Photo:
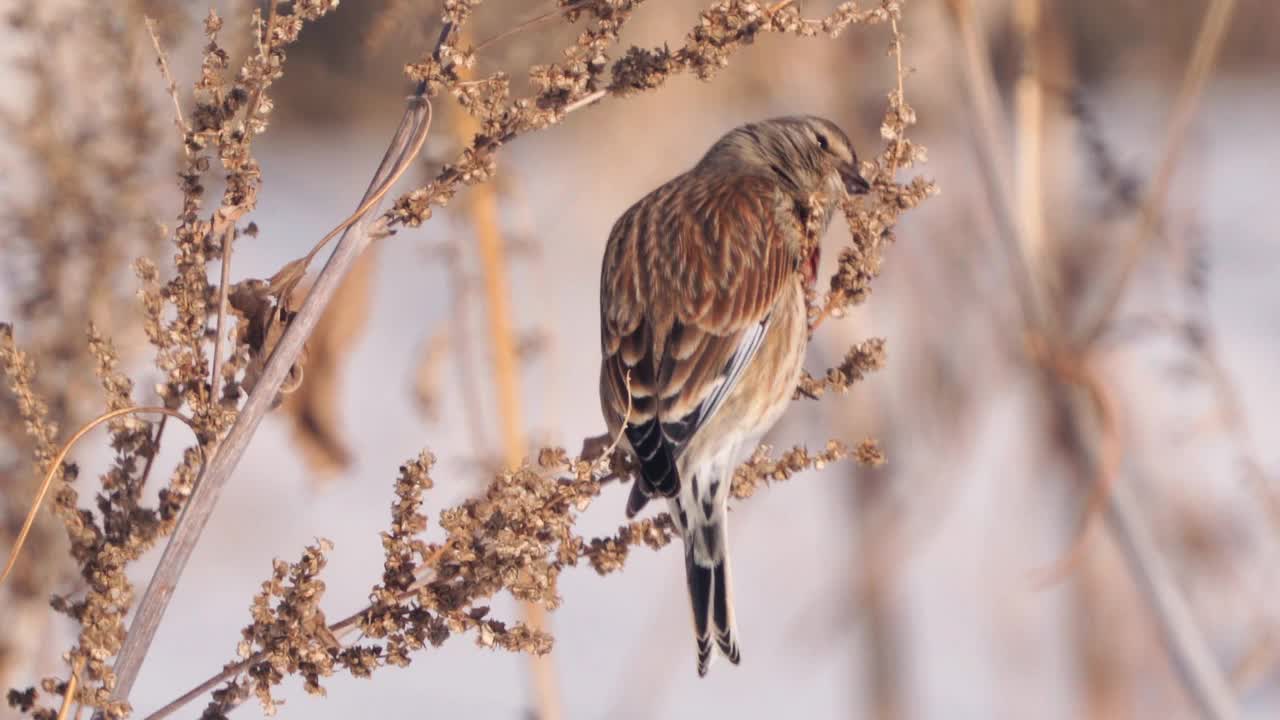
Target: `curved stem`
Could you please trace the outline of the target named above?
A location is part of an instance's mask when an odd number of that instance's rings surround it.
[[[158,413],[179,419],[195,432],[199,433],[193,421],[175,410],[158,406],[135,406],[108,412],[92,420],[80,428],[62,447],[49,466],[11,550],[9,558],[0,576],[0,583],[3,583],[14,567],[44,500],[67,455],[78,441],[101,424],[125,415],[140,413]]]

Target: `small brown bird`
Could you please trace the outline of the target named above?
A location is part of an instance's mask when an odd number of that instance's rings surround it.
[[[733,471],[780,416],[794,394],[808,338],[805,292],[817,280],[818,248],[806,238],[806,222],[817,203],[828,222],[844,193],[864,194],[869,190],[847,136],[832,122],[814,116],[793,116],[744,125],[725,134],[692,169],[659,187],[628,209],[612,228],[604,255],[601,282],[602,365],[600,387],[603,412],[612,435],[621,432],[640,467],[625,510],[631,518],[653,497],[665,497],[684,542],[688,589],[691,596],[699,676],[707,674],[713,643],[736,665],[740,658],[730,587],[726,508]]]

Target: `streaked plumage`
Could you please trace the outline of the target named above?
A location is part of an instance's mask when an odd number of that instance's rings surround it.
[[[601,401],[610,432],[621,433],[641,466],[626,507],[628,517],[638,513],[651,497],[666,497],[685,543],[687,576],[693,611],[699,675],[707,673],[713,643],[736,665],[739,655],[730,591],[726,506],[733,469],[776,421],[791,399],[799,375],[808,335],[804,289],[816,273],[817,249],[806,239],[805,220],[815,200],[828,220],[843,192],[867,192],[848,139],[836,125],[819,117],[785,117],[741,126],[722,137],[693,169],[671,180],[636,203],[613,226],[604,255],[601,283],[602,352]]]

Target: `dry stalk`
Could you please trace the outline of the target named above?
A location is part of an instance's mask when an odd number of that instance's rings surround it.
[[[78,656],[74,662],[71,674],[66,684],[63,701],[57,715],[57,720],[66,720],[68,717],[73,700],[74,700],[79,682],[80,675],[83,670],[85,660],[84,656]]]
[[[1139,209],[1138,227],[1120,255],[1114,281],[1103,288],[1101,301],[1093,317],[1088,319],[1076,344],[1084,348],[1097,341],[1109,325],[1129,285],[1129,281],[1145,248],[1155,233],[1159,218],[1165,206],[1171,182],[1206,85],[1211,74],[1235,8],[1236,0],[1212,0],[1200,28],[1166,134],[1164,143],[1154,175]]]
[[[145,17],[145,24],[157,58],[157,63],[166,85],[166,90],[172,101],[174,108],[174,123],[180,134],[184,139],[189,131],[178,95],[177,85],[170,71],[167,56],[162,47],[158,32],[158,24],[156,20],[150,17]]]
[[[1014,4],[1014,21],[1024,64],[1014,86],[1014,100],[1017,150],[1014,176],[1016,181],[1019,225],[1032,258],[1042,258],[1046,256],[1042,170],[1044,150],[1044,104],[1040,56],[1041,0],[1016,0]],[[1041,278],[1047,277],[1045,273],[1038,273]]]
[[[491,182],[475,188],[468,203],[483,279],[489,339],[501,432],[505,468],[519,467],[526,451],[519,370],[510,294],[512,285],[504,249],[504,240],[499,227],[497,194]],[[550,655],[531,655],[529,659],[536,716],[539,720],[559,720],[563,713],[555,667]],[[524,622],[535,632],[547,632],[548,624],[545,610],[538,604],[526,601],[520,606]],[[469,113],[461,112],[456,127],[462,143],[468,144],[480,129],[478,123]]]
[[[961,68],[974,115],[978,167],[997,226],[997,235],[1004,248],[1019,306],[1024,316],[1024,324],[1031,332],[1050,337],[1056,336],[1059,323],[1034,274],[1034,265],[1027,255],[1016,222],[1018,215],[1013,203],[1014,193],[1008,175],[1010,164],[1008,149],[1001,138],[1004,134],[1004,124],[999,115],[998,93],[988,67],[986,45],[974,21],[971,0],[946,0],[960,38],[962,58]]]
[[[1136,580],[1159,626],[1184,687],[1205,717],[1227,719],[1238,717],[1235,698],[1164,558],[1152,537],[1141,510],[1125,483],[1114,483],[1107,508],[1108,528],[1124,551],[1131,576]],[[961,40],[964,55],[963,70],[972,103],[978,139],[977,148],[984,185],[1011,262],[1020,301],[1031,337],[1039,337],[1051,353],[1068,352],[1078,358],[1089,351],[1088,344],[1069,351],[1061,319],[1051,313],[1042,284],[1037,282],[1029,239],[1019,232],[1011,185],[1006,178],[1007,151],[1000,140],[998,104],[983,45],[968,0],[947,0]],[[1087,472],[1094,477],[1105,477],[1102,446],[1105,442],[1094,398],[1078,386],[1069,384],[1049,369],[1045,388],[1067,408],[1068,417],[1082,443]],[[1229,16],[1233,0],[1214,0],[1202,29],[1181,96],[1186,99],[1174,121],[1175,129],[1190,120],[1180,115],[1189,113],[1209,71],[1225,21],[1221,14]],[[1104,320],[1092,327],[1104,326],[1115,303],[1113,299],[1105,304]],[[1166,153],[1174,153],[1179,144],[1167,144]],[[1172,159],[1161,163],[1171,173]],[[1078,367],[1076,361],[1068,361],[1063,367]],[[1117,298],[1122,288],[1107,295]],[[1182,131],[1170,135],[1181,139]]]

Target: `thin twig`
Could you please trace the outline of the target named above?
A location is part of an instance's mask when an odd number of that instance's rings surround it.
[[[166,55],[161,46],[157,30],[158,22],[147,15],[144,21],[157,56],[157,62],[175,110],[175,124],[180,131],[185,141],[188,131],[184,114],[181,108],[177,90],[177,86],[171,74]]]
[[[231,212],[222,217],[227,224],[222,230],[220,268],[220,278],[213,357],[210,382],[210,406],[216,408],[220,402],[222,365],[225,340],[225,326],[228,310],[228,302],[232,249],[236,231],[236,222],[244,209],[239,212]],[[278,0],[271,0],[264,30],[265,38],[259,38],[260,54],[269,57],[272,51],[273,37],[272,28],[277,14]],[[246,131],[252,132],[253,120],[257,113],[263,93],[263,86],[258,86],[254,90],[245,111],[244,124]]]
[[[1186,599],[1178,589],[1176,578],[1162,557],[1151,530],[1144,519],[1137,499],[1125,483],[1117,483],[1113,489],[1108,511],[1109,525],[1115,535],[1144,594],[1155,611],[1154,615],[1165,640],[1171,647],[1174,667],[1204,717],[1216,720],[1233,720],[1240,717],[1233,691],[1222,670],[1214,658]]]
[[[287,264],[277,277],[291,275],[292,278],[280,292],[281,297],[287,299],[292,289],[305,276],[305,271],[315,257],[334,238],[344,234],[364,218],[369,215],[380,202],[404,173],[411,167],[413,158],[417,156],[426,140],[425,131],[417,140],[415,145],[407,149],[379,186],[370,190],[356,210],[319,240],[302,258]],[[430,106],[428,102],[427,111],[427,124],[430,125]]]
[[[1107,387],[1096,368],[1096,363],[1085,358],[1072,365],[1065,354],[1054,356],[1043,356],[1039,358],[1054,375],[1081,388],[1090,400],[1098,422],[1097,463],[1096,476],[1087,492],[1087,499],[1078,528],[1069,547],[1047,566],[1031,571],[1031,584],[1035,589],[1044,590],[1062,581],[1072,573],[1086,557],[1087,542],[1095,519],[1103,514],[1110,501],[1112,491],[1120,472],[1124,443],[1114,395]]]
[[[57,716],[57,720],[67,720],[74,697],[78,686],[80,673],[82,672],[87,656],[83,655],[77,656],[74,664],[64,692],[64,697]]]
[[[905,100],[904,73],[902,58],[902,35],[898,26],[897,17],[892,16],[890,23],[893,40],[892,51],[895,61],[896,80],[897,84],[896,89],[897,98],[900,103]],[[890,178],[891,182],[898,169],[898,163],[901,153],[895,152],[891,159],[891,166]],[[900,142],[900,138],[894,142]]]
[[[259,54],[269,59],[273,48],[273,33],[272,29],[277,15],[279,0],[270,0],[266,22],[263,29],[265,36],[258,38],[259,48]],[[256,116],[263,93],[264,85],[255,88],[249,102],[247,103],[244,117],[246,130],[250,129],[253,118]]]
[[[593,104],[605,97],[609,93],[605,90],[597,90],[577,100],[566,105],[564,109],[564,114],[568,114],[575,111]]]
[[[79,428],[63,446],[50,464],[29,509],[21,529],[11,548],[9,558],[4,569],[0,574],[0,583],[4,582],[14,567],[44,500],[67,455],[79,440],[101,424],[125,415],[143,413],[159,413],[177,418],[189,426],[195,432],[199,432],[193,421],[175,410],[158,406],[140,406],[123,408],[108,412],[95,418]]]
[[[149,479],[155,460],[159,453],[160,444],[167,424],[168,414],[163,414],[158,422],[155,434],[151,440],[150,445],[151,450],[144,465],[139,484],[141,487],[145,487]]]
[[[899,103],[905,100],[905,77],[902,58],[902,35],[898,25],[896,16],[891,16],[890,25],[893,39],[889,51],[894,55],[896,74],[896,96]],[[809,323],[808,333],[810,338],[826,320],[840,315],[839,306],[841,301],[836,293],[828,293],[822,307],[815,318]],[[898,170],[898,162],[903,153],[896,151],[891,154],[889,179],[892,183]],[[783,8],[791,4],[791,0],[784,0],[771,7],[768,11],[771,17]],[[893,140],[900,149],[901,138]]]
[[[210,381],[210,408],[216,408],[220,405],[221,380],[226,330],[225,325],[227,316],[230,279],[231,257],[236,222],[232,221],[227,223],[222,233],[220,278],[213,357]]]
[[[477,44],[472,48],[472,52],[478,52],[490,46],[543,22],[559,17],[573,11],[578,10],[593,2],[593,0],[578,0],[565,6],[545,12],[498,33]]]
[[[228,665],[193,688],[154,712],[146,716],[143,720],[163,720],[217,685],[239,674],[252,665],[264,659],[267,655],[266,651],[258,651],[246,658]],[[339,640],[355,630],[361,618],[374,609],[375,605],[371,603],[359,610],[327,626],[329,633]],[[415,598],[420,590],[434,575],[425,574],[420,577],[408,588],[396,595],[395,602],[402,603]],[[438,560],[448,545],[442,545],[424,561],[423,566],[427,566]]]

